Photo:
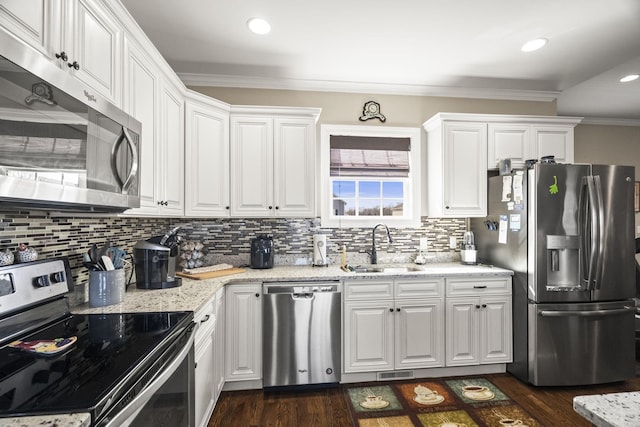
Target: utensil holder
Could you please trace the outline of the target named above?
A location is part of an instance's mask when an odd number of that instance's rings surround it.
[[[124,269],[118,269],[107,271],[89,271],[89,303],[90,307],[101,307],[120,303],[124,300],[125,290],[125,273]]]

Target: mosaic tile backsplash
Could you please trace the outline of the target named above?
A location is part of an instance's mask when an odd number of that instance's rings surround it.
[[[275,265],[312,264],[312,234],[327,234],[327,257],[330,263],[340,263],[341,246],[345,243],[348,254],[348,262],[353,265],[369,263],[367,252],[371,247],[371,228],[348,228],[330,229],[320,228],[320,219],[200,219],[178,218],[141,218],[106,216],[101,217],[69,216],[50,216],[45,212],[29,212],[0,212],[0,251],[9,250],[16,251],[19,243],[26,243],[38,252],[40,259],[62,256],[68,256],[76,289],[71,296],[71,304],[76,305],[87,301],[86,285],[88,273],[82,264],[82,258],[92,244],[103,245],[108,241],[130,253],[136,241],[163,234],[175,226],[181,226],[179,234],[183,239],[202,242],[212,263],[227,262],[236,266],[248,264],[251,239],[260,234],[273,235],[275,254]],[[420,237],[428,237],[431,261],[450,261],[459,258],[459,251],[449,249],[449,237],[454,235],[460,243],[466,227],[466,220],[462,218],[446,219],[424,217],[420,228],[390,228],[393,243],[387,244],[384,231],[379,229],[375,236],[379,263],[392,262],[411,262],[417,253]],[[127,278],[132,269],[127,268]]]

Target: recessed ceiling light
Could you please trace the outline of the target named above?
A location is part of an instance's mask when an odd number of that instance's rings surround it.
[[[262,35],[267,34],[271,31],[271,27],[269,23],[265,20],[261,18],[252,18],[247,21],[247,25],[250,31],[254,32],[253,33]]]
[[[531,52],[537,50],[541,48],[547,44],[548,40],[544,38],[538,38],[529,41],[522,46],[521,50],[524,52]]]
[[[639,78],[640,76],[639,74],[630,74],[620,79],[620,82],[624,83],[633,81]]]

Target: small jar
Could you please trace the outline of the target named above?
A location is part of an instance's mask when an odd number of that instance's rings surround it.
[[[27,243],[20,243],[17,253],[18,257],[18,261],[22,263],[34,261],[38,258],[38,254],[36,250],[30,247],[29,247]]]

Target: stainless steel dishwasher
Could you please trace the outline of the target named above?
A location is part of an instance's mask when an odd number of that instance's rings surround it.
[[[263,284],[263,387],[271,387],[339,383],[341,376],[341,287],[340,281],[302,281],[300,282],[269,282]]]

